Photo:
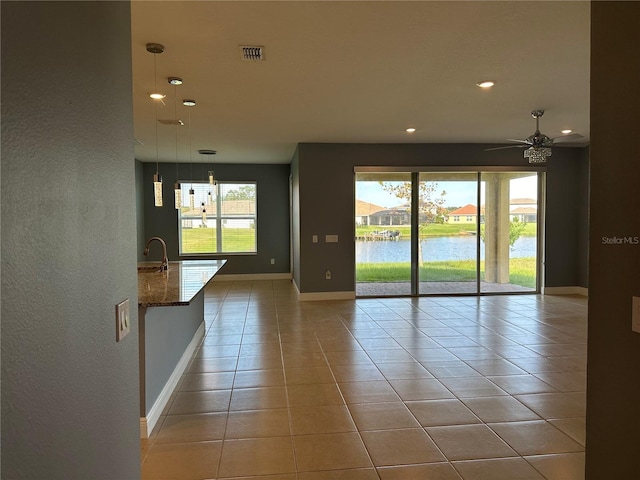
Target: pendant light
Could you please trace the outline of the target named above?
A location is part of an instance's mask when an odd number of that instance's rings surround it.
[[[201,205],[202,209],[202,223],[205,227],[207,223],[207,221],[206,208],[204,203],[203,201]]]
[[[182,124],[182,121],[177,118],[177,86],[183,83],[182,79],[175,77],[169,77],[168,82],[174,86],[174,108],[175,130],[175,149],[176,171],[176,180],[174,184],[174,202],[175,208],[179,210],[182,206],[182,197],[181,186],[179,182],[178,157],[178,126]]]
[[[195,210],[195,193],[193,187],[192,151],[191,132],[191,112],[189,112],[188,117],[189,141],[189,157],[191,177],[191,187],[189,190],[189,206],[191,210]],[[183,105],[190,107],[194,107],[196,104],[195,100],[189,99],[183,100]]]
[[[191,187],[189,190],[189,205],[191,210],[195,209],[195,193],[193,187],[193,185],[191,185]]]
[[[215,187],[210,186],[207,196],[207,202],[209,206],[213,206],[214,202],[213,203],[212,189]]]
[[[209,184],[209,188],[207,196],[207,203],[209,206],[213,206],[213,199],[212,192],[215,188],[215,178],[213,169],[209,170],[207,175]],[[205,155],[212,156],[217,154],[216,150],[207,149],[198,150],[200,154]]]
[[[159,164],[158,141],[158,106],[156,102],[155,107],[155,125],[156,161],[156,171],[153,178],[154,192],[154,205],[157,207],[163,207],[163,202],[162,179],[159,173]],[[161,100],[165,96],[158,93],[157,86],[157,67],[156,56],[164,52],[164,46],[156,43],[148,43],[146,46],[147,51],[154,55],[154,76],[155,88],[150,97],[155,100]]]
[[[204,226],[206,226],[207,217],[206,216],[206,207],[205,202],[203,202],[201,203],[202,209],[202,221]],[[202,173],[204,173],[204,163],[203,161],[202,169]],[[199,151],[200,153],[203,151]],[[209,194],[210,196],[210,191]]]
[[[182,208],[182,197],[181,186],[178,180],[174,183],[174,198],[175,208],[178,209],[178,210]],[[176,178],[178,178],[178,163],[176,163]]]

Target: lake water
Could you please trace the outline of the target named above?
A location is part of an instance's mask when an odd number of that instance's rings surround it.
[[[476,236],[450,236],[448,237],[433,237],[422,240],[423,261],[476,260]],[[356,263],[395,262],[410,262],[410,240],[400,240],[398,241],[356,241]],[[510,258],[527,257],[536,257],[536,237],[520,237],[513,246],[510,253]],[[484,244],[481,239],[481,260],[484,260]]]

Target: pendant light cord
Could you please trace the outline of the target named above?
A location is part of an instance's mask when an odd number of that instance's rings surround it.
[[[158,105],[156,100],[155,105],[155,121],[156,159],[156,174],[159,179],[159,161],[158,138]],[[154,53],[154,92],[157,92],[157,55],[158,54]]]
[[[174,118],[176,122],[175,127],[175,149],[176,171],[176,184],[179,180],[178,159],[178,128],[179,124],[177,116],[177,85],[174,85]]]
[[[188,114],[189,130],[189,151],[190,169],[190,173],[191,189],[193,189],[193,175],[192,170],[193,172],[192,159],[192,148],[191,127],[191,113],[190,110]]]

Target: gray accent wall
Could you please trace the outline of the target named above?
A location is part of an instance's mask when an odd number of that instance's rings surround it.
[[[156,171],[156,163],[144,163],[142,174],[144,223],[143,246],[146,239],[156,236],[163,238],[167,244],[169,260],[227,258],[227,263],[220,272],[221,275],[236,274],[290,273],[290,223],[289,182],[290,166],[286,164],[214,164],[215,176],[218,181],[257,181],[257,233],[258,237],[257,254],[246,254],[186,256],[179,256],[178,229],[178,213],[174,207],[173,188],[176,177],[182,180],[194,179],[204,180],[202,163],[198,164],[180,163],[176,170],[176,163],[159,163],[158,170],[163,179],[163,207],[155,207],[153,199],[153,176]],[[160,260],[162,251],[154,245],[149,254],[148,260]],[[275,258],[275,265],[270,263],[271,258]]]
[[[631,331],[632,296],[640,296],[640,244],[633,242],[626,243],[604,242],[603,238],[640,238],[640,154],[638,110],[640,103],[640,2],[603,2],[591,3],[591,103],[589,297],[586,436],[586,480],[640,478],[640,334]]]
[[[1,281],[2,285],[1,326],[1,414],[2,478],[15,480],[132,479],[140,478],[135,186],[134,178],[130,20],[130,3],[122,2],[1,2],[2,134],[1,197]],[[118,344],[115,339],[115,305],[128,297],[131,303],[132,332]]]
[[[145,357],[145,399],[144,412],[140,412],[142,417],[148,414],[164,388],[204,319],[204,290],[201,290],[188,305],[176,306],[149,307],[139,315],[144,315],[144,325]]]
[[[482,167],[491,166],[528,166],[520,148],[485,152],[488,145],[466,144],[300,144],[292,168],[294,190],[294,280],[301,293],[353,291],[355,286],[354,201],[354,166]],[[586,212],[580,209],[579,197],[585,179],[579,173],[587,157],[583,154],[585,148],[565,148],[555,148],[547,166],[547,210],[546,248],[547,258],[545,282],[547,286],[579,286],[579,265],[587,260],[578,256],[579,226],[587,223]],[[339,243],[324,243],[325,234],[338,234]],[[326,269],[332,270],[332,280],[325,280]],[[312,235],[319,235],[319,243],[312,243]]]
[[[544,287],[555,287],[579,286],[580,259],[579,252],[579,239],[580,225],[588,225],[588,219],[587,212],[581,210],[581,193],[583,189],[581,174],[581,166],[586,160],[582,153],[585,149],[554,148],[552,156],[547,162],[546,204],[545,215],[545,270]],[[582,261],[585,266],[588,259],[585,256]],[[586,216],[581,217],[581,213]]]

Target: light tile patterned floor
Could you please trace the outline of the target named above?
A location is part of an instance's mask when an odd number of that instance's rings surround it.
[[[207,334],[152,436],[141,443],[143,480],[239,479],[288,480],[390,480],[419,479],[512,480],[521,479],[574,480],[584,479],[586,332],[586,298],[527,295],[479,297],[364,298],[351,301],[298,302],[290,281],[262,281],[258,282],[213,282],[207,289],[205,304]]]

